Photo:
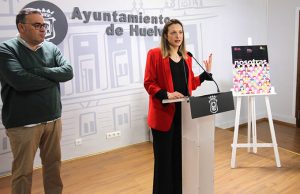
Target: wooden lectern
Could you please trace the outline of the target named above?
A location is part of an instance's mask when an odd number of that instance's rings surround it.
[[[203,96],[174,100],[164,100],[163,103],[181,102],[182,106],[182,176],[183,194],[214,194],[214,147],[215,119],[214,114],[234,109],[232,93],[227,91],[226,93],[220,93]]]
[[[183,194],[214,194],[214,138],[215,128],[214,115],[205,116],[194,119],[191,118],[191,112],[189,103],[186,101],[182,103],[182,168]]]

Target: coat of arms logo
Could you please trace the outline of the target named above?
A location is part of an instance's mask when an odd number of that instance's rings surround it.
[[[210,111],[212,113],[217,113],[218,111],[218,106],[217,101],[218,101],[215,95],[211,95],[213,96],[209,96]]]
[[[30,8],[34,8],[40,10],[45,22],[47,26],[45,37],[45,41],[46,40],[55,44],[55,45],[59,45],[64,39],[68,31],[68,23],[66,17],[64,13],[59,7],[52,3],[47,1],[34,1],[24,6]]]
[[[53,15],[54,13],[54,11],[52,11],[49,9],[45,10],[47,9],[42,8],[42,10],[40,10],[44,18],[46,24],[47,22],[48,26],[46,33],[45,39],[49,41],[50,40],[55,38],[56,36],[55,28],[54,27],[54,23],[56,20]]]

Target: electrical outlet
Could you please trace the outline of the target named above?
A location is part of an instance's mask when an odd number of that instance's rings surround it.
[[[110,132],[108,133],[106,133],[106,139],[108,139],[112,138],[112,133]]]
[[[115,137],[120,137],[121,135],[121,131],[116,131],[115,133]]]
[[[83,139],[79,138],[75,140],[75,145],[77,146],[82,144],[82,140]]]
[[[110,132],[106,133],[106,139],[112,139],[110,138],[120,137],[121,135],[121,131],[113,131],[115,132]]]

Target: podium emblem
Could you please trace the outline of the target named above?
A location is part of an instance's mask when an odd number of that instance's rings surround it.
[[[234,108],[233,95],[231,91],[229,92],[220,92],[218,93],[201,96],[193,96],[189,97],[190,103],[191,115],[193,119],[214,114],[218,114],[224,112],[232,110],[234,110]]]
[[[209,98],[210,110],[211,113],[217,113],[218,112],[218,108],[217,99],[215,95],[210,96],[207,98]]]

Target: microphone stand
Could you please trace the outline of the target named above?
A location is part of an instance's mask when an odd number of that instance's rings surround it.
[[[183,60],[182,63],[184,69],[184,73],[185,79],[187,90],[187,96],[190,96],[188,86],[188,82],[186,72],[186,67],[184,66],[186,66],[184,58],[181,59]],[[182,53],[179,51],[177,51],[177,54],[181,57],[182,57]]]

